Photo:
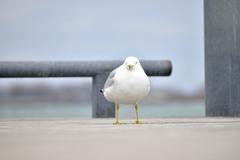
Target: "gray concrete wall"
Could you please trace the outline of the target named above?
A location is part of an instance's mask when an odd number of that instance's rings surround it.
[[[206,116],[240,116],[240,0],[205,0],[204,3],[205,32],[205,70],[206,104]]]

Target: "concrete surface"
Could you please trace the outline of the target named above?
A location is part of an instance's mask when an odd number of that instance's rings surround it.
[[[62,160],[80,159],[87,160],[106,160],[110,159],[119,160],[127,159],[148,160],[196,160],[200,159],[209,160],[240,160],[240,118],[196,118],[194,119],[146,119],[142,120],[143,124],[139,125],[132,124],[133,120],[124,120],[122,125],[112,125],[113,119],[22,119],[0,119],[0,159],[4,160],[55,160],[53,159]]]

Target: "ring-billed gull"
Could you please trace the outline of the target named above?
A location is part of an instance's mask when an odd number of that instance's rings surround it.
[[[127,57],[122,65],[112,71],[109,75],[105,83],[104,87],[101,91],[104,95],[105,98],[109,101],[115,103],[115,108],[116,120],[115,124],[119,124],[119,115],[118,117],[119,109],[119,104],[134,104],[136,115],[136,119],[135,123],[138,124],[140,123],[138,113],[138,101],[142,99],[149,93],[150,89],[150,82],[148,77],[144,71],[138,59],[138,58],[130,56],[131,57]]]

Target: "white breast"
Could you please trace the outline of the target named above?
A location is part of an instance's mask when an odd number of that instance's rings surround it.
[[[120,72],[115,76],[114,81],[114,85],[106,90],[104,95],[109,101],[114,102],[132,104],[140,100],[148,94],[150,89],[150,84],[149,79],[145,73],[142,68],[130,71],[125,69]]]

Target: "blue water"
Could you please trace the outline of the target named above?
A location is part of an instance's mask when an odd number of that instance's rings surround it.
[[[39,118],[50,118],[48,117],[57,118],[66,118],[70,117],[91,118],[91,104],[75,104],[68,103],[64,104],[47,104],[15,105],[0,105],[0,118],[30,118],[34,117]],[[167,103],[155,105],[151,105],[141,104],[139,106],[139,115],[143,118],[149,118],[172,117],[205,117],[205,107],[203,101],[198,101],[196,102],[184,102]],[[135,107],[123,105],[120,108],[120,118],[130,118],[135,117],[134,108]]]

